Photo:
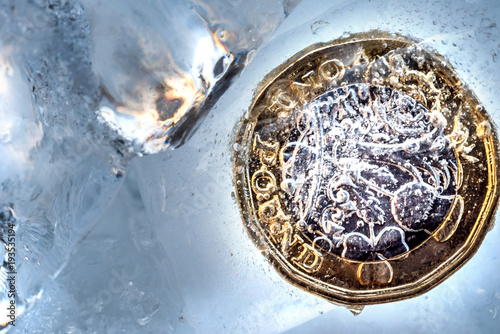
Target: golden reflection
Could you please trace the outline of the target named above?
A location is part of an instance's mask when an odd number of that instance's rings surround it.
[[[189,116],[191,110],[195,110],[200,107],[217,82],[227,70],[234,58],[223,43],[225,32],[220,29],[200,39],[196,46],[192,65],[189,70],[183,70],[177,66],[173,70],[159,74],[160,80],[156,87],[146,87],[140,88],[135,101],[127,101],[121,104],[115,101],[115,105],[101,107],[98,113],[100,119],[126,139],[131,141],[138,145],[142,146],[142,152],[147,154],[157,152],[164,148],[165,142],[174,127]]]

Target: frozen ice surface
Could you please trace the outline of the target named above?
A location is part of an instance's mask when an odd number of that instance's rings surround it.
[[[138,190],[134,172],[128,174],[122,188],[110,207],[99,220],[91,235],[80,244],[72,259],[58,277],[46,286],[43,296],[32,310],[20,319],[14,332],[31,333],[152,333],[191,332],[190,326],[179,320],[182,315],[182,297],[178,294],[176,284],[171,282],[171,267],[167,255],[159,242],[150,225]]]
[[[195,217],[206,215],[205,224],[195,233],[185,233],[186,229],[197,228],[188,219],[166,224],[153,225],[145,207],[154,199],[141,197],[136,177],[139,165],[134,164],[119,193],[90,235],[85,239],[57,278],[48,284],[41,298],[31,311],[17,323],[14,333],[202,333],[225,332],[229,333],[280,332],[294,324],[294,314],[299,311],[298,323],[333,308],[330,304],[288,285],[274,272],[248,238],[241,224],[230,224],[239,217],[227,217],[225,213],[234,212],[236,204],[231,198],[231,191],[221,198],[221,204],[213,208],[207,207],[208,197],[190,209],[193,201],[183,195],[165,206],[165,210],[182,210],[172,215],[174,220],[184,212],[179,203],[185,200],[187,210],[194,210]],[[222,186],[215,182],[207,184],[215,196],[231,187],[226,183]],[[187,168],[191,171],[197,168],[187,160],[176,169]],[[180,191],[184,178],[179,178],[171,188]],[[215,237],[213,229],[224,232]],[[227,270],[238,268],[232,272]]]
[[[128,159],[119,155],[110,143],[114,134],[103,125],[99,124],[93,111],[97,106],[98,86],[89,64],[90,41],[87,37],[88,24],[78,4],[68,2],[59,8],[59,13],[30,2],[15,3],[2,0],[0,7],[0,30],[3,36],[0,40],[1,81],[0,102],[2,140],[0,144],[2,158],[0,180],[2,185],[0,196],[2,210],[13,212],[13,218],[8,222],[15,224],[16,235],[15,248],[16,289],[15,294],[18,314],[22,313],[23,308],[41,292],[43,282],[56,273],[71,252],[72,246],[85,235],[114,194],[120,181],[120,171]],[[0,299],[2,307],[9,302],[3,288],[7,257],[2,266],[2,288]],[[6,230],[2,230],[2,239],[6,240]]]
[[[238,2],[224,1],[156,1],[0,0],[0,151],[2,158],[0,165],[0,203],[1,237],[4,244],[8,234],[15,234],[15,264],[4,251],[4,260],[0,269],[0,307],[16,302],[18,316],[40,298],[44,283],[58,275],[78,243],[89,233],[116,194],[130,159],[135,154],[152,153],[168,147],[182,144],[232,81],[249,62],[253,53],[271,34],[294,7],[298,1],[278,1],[266,6],[266,15],[260,15],[258,10],[266,1],[261,0]],[[148,297],[131,292],[122,299],[130,302]],[[10,298],[6,277],[15,276]],[[0,325],[7,320],[1,312]],[[6,251],[13,252],[14,243]]]
[[[196,328],[199,332],[214,330],[209,323],[222,332],[224,324],[230,333],[235,329],[252,332],[280,332],[289,329],[297,333],[334,332],[379,332],[393,333],[401,331],[439,333],[446,331],[471,332],[489,332],[500,326],[498,318],[500,282],[498,278],[498,226],[488,234],[478,254],[457,273],[429,293],[406,301],[367,307],[356,318],[345,308],[320,303],[311,307],[312,313],[302,312],[304,300],[287,299],[293,316],[289,316],[280,308],[268,316],[268,323],[280,325],[273,327],[251,325],[237,316],[233,305],[238,305],[240,314],[261,314],[261,310],[253,306],[255,297],[264,298],[258,303],[280,305],[287,297],[279,294],[285,282],[278,278],[269,264],[261,261],[262,270],[253,271],[253,263],[262,257],[255,247],[251,262],[242,255],[249,251],[249,240],[240,236],[245,234],[234,198],[229,196],[234,189],[231,184],[232,168],[229,155],[238,121],[247,110],[258,82],[271,70],[294,54],[312,43],[328,41],[348,34],[376,29],[399,33],[422,40],[422,46],[446,56],[493,117],[498,122],[500,105],[496,90],[500,82],[496,55],[499,43],[500,9],[498,3],[493,1],[477,3],[457,1],[399,3],[383,1],[355,1],[326,10],[328,2],[301,3],[280,29],[283,35],[273,37],[269,45],[262,50],[236,83],[219,102],[198,133],[183,147],[175,151],[144,158],[138,161],[141,193],[148,213],[164,247],[173,259],[172,266],[182,284],[185,304],[192,320],[199,320]],[[314,7],[318,16],[301,25],[284,27],[304,12],[309,12]],[[220,290],[230,292],[238,302],[226,301]],[[231,321],[219,321],[219,312],[226,312]],[[227,259],[227,251],[239,257],[237,263]],[[209,309],[203,305],[216,300],[226,305],[214,303]],[[232,284],[240,285],[241,289],[232,291]],[[278,295],[268,293],[266,289],[273,289]],[[300,290],[290,287],[292,291],[302,294]],[[206,293],[199,296],[199,289]],[[198,264],[186,267],[186,263]],[[203,322],[198,319],[212,319]],[[239,278],[235,284],[233,277]]]
[[[101,79],[101,86],[108,101],[103,101],[98,112],[101,120],[133,144],[135,150],[142,153],[155,153],[166,147],[175,147],[181,145],[195,129],[225,88],[251,59],[260,45],[266,41],[298,1],[231,0],[153,1],[119,0],[83,0],[90,22],[94,50],[92,58],[93,67]]]
[[[498,49],[500,44],[500,9],[498,1],[416,1],[412,2],[366,1],[316,1],[303,2],[291,15],[265,49],[261,50],[247,70],[219,101],[201,127],[185,145],[176,150],[136,159],[125,181],[111,182],[108,196],[119,188],[118,194],[103,214],[93,214],[98,222],[73,255],[70,262],[55,280],[49,281],[39,301],[17,324],[14,333],[202,333],[225,332],[274,333],[288,331],[293,333],[340,332],[376,332],[481,333],[496,332],[500,328],[499,227],[494,227],[475,256],[453,276],[425,295],[401,302],[366,307],[357,317],[345,308],[334,306],[289,285],[273,270],[246,234],[233,193],[231,156],[232,142],[237,124],[248,109],[257,83],[272,69],[306,46],[353,33],[379,29],[419,38],[424,46],[446,56],[466,84],[473,90],[498,125],[500,118]],[[87,158],[100,152],[107,157],[111,154],[96,143],[87,154],[74,154],[79,160],[67,166],[62,162],[49,173],[46,168],[34,176],[43,180],[62,171],[61,186],[50,185],[51,193],[73,194],[68,189],[76,191],[76,199],[67,202],[62,195],[56,211],[80,215],[63,218],[81,223],[82,216],[72,207],[90,192],[87,180],[68,175],[77,166],[84,170],[95,166],[96,158]],[[30,133],[30,136],[14,135],[16,159],[28,159],[20,153],[38,147],[51,127],[45,126],[38,111],[31,112],[28,93],[19,88],[15,94],[9,93],[8,105],[21,106],[18,110],[5,108],[6,115],[22,115],[28,121],[11,128],[19,134]],[[18,70],[20,65],[10,61],[13,50],[2,46],[0,73],[21,85],[28,85]],[[50,124],[65,124],[69,122],[50,115],[51,107],[43,110]],[[30,235],[39,238],[47,226],[40,223]],[[39,158],[37,167],[49,160],[45,154]],[[102,161],[101,173],[113,167]],[[83,90],[74,99],[93,94]],[[18,169],[2,164],[11,174]],[[76,147],[73,139],[64,152]],[[5,86],[0,78],[0,95]],[[29,272],[44,275],[38,269]]]

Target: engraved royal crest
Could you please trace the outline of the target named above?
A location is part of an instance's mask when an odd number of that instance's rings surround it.
[[[359,260],[384,260],[401,254],[417,246],[436,230],[449,210],[456,193],[457,162],[450,138],[443,133],[447,123],[442,116],[434,114],[410,97],[390,88],[363,84],[354,84],[327,92],[294,113],[295,124],[288,139],[280,151],[281,187],[286,198],[287,207],[293,218],[315,243],[323,249],[348,259]]]

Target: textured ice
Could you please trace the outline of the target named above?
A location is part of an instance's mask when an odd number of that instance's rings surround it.
[[[77,1],[0,1],[0,88],[1,112],[0,135],[2,208],[16,202],[14,209],[19,226],[20,245],[29,247],[17,255],[23,262],[24,278],[20,273],[18,285],[24,297],[37,296],[44,282],[44,293],[16,324],[13,333],[182,333],[245,332],[274,333],[289,330],[296,333],[335,332],[445,332],[472,333],[495,332],[499,327],[500,295],[498,225],[489,233],[476,256],[452,277],[425,295],[401,302],[367,307],[355,318],[349,310],[329,304],[284,282],[255,247],[246,234],[233,193],[231,151],[235,127],[248,108],[256,85],[269,71],[306,46],[353,33],[380,29],[420,38],[426,47],[446,56],[498,124],[500,118],[498,48],[500,44],[500,9],[497,1],[420,1],[408,3],[381,1],[304,1],[282,25],[268,46],[260,51],[247,70],[219,101],[201,127],[185,145],[173,151],[136,159],[129,174],[122,178],[128,158],[128,148],[141,152],[143,145],[127,146],[125,123],[116,122],[113,130],[98,121],[97,109],[119,118],[118,101],[134,96],[134,82],[129,82],[132,72],[104,74],[110,60],[85,52],[107,47],[119,49],[120,42],[103,40],[93,28],[93,19],[105,27],[116,26],[96,17],[108,14],[115,2],[83,1],[84,5],[103,5],[103,12],[87,13]],[[89,231],[56,279],[49,280],[69,255],[71,247]],[[145,22],[146,29],[159,29],[155,22]],[[102,82],[107,82],[107,93],[102,95]],[[74,50],[73,57],[64,57],[66,50]],[[256,16],[269,9],[258,7]],[[29,19],[20,21],[18,12]],[[133,13],[124,12],[129,21]]]
[[[232,81],[249,62],[253,53],[272,33],[298,1],[278,1],[266,6],[266,15],[258,15],[257,9],[266,1],[156,1],[0,0],[0,151],[2,158],[0,165],[0,201],[1,237],[5,242],[8,233],[16,233],[15,266],[6,254],[0,273],[0,308],[16,301],[18,317],[40,297],[45,283],[58,275],[77,245],[92,229],[116,194],[131,157],[137,154],[150,153],[182,144]],[[121,297],[125,306],[150,297],[131,290]],[[8,297],[6,278],[15,269],[15,297]],[[145,319],[154,310],[154,306],[148,305],[135,311]],[[1,325],[6,320],[2,312]]]
[[[105,126],[98,123],[94,111],[99,97],[97,81],[90,67],[90,41],[88,37],[88,23],[80,7],[75,3],[66,2],[58,6],[44,6],[29,2],[18,3],[3,1],[0,6],[1,56],[3,70],[0,76],[3,88],[1,93],[2,139],[0,150],[2,157],[0,180],[2,186],[0,197],[2,207],[13,212],[14,217],[10,220],[16,225],[16,295],[19,314],[23,307],[39,294],[45,281],[57,272],[70,253],[73,245],[85,235],[115,193],[126,158],[119,155],[111,144],[113,135]],[[2,305],[8,300],[3,290],[0,297]],[[5,230],[1,237],[6,239]]]
[[[251,59],[258,46],[268,39],[297,1],[229,0],[207,1],[203,0],[181,1],[151,1],[119,0],[102,1],[94,0],[83,0],[90,23],[94,51],[92,57],[93,68],[101,79],[101,86],[108,101],[103,101],[98,112],[100,120],[108,125],[133,144],[135,150],[142,153],[155,153],[166,147],[176,147],[184,142],[230,82]]]
[[[316,1],[301,4],[278,31],[283,34],[273,38],[267,47],[260,52],[238,81],[217,104],[215,112],[206,121],[198,133],[183,147],[176,151],[144,158],[138,161],[143,180],[140,187],[148,214],[168,252],[174,260],[173,267],[183,285],[187,310],[192,310],[190,320],[211,319],[206,322],[198,322],[197,330],[201,332],[220,331],[234,332],[235,327],[241,331],[274,333],[297,327],[292,331],[300,333],[332,332],[336,333],[375,332],[397,333],[401,331],[439,333],[445,332],[449,327],[451,332],[491,332],[499,328],[500,282],[498,278],[498,226],[488,234],[478,254],[452,277],[425,295],[405,301],[383,305],[367,306],[356,318],[345,308],[321,303],[310,307],[311,313],[303,312],[305,299],[288,299],[288,306],[294,309],[291,317],[282,311],[267,316],[270,324],[280,324],[276,327],[255,327],[233,314],[261,314],[262,310],[254,306],[254,297],[264,298],[260,303],[281,304],[281,299],[274,294],[263,297],[260,292],[267,289],[279,290],[288,284],[278,278],[271,284],[276,276],[270,264],[262,263],[263,270],[249,276],[247,268],[262,255],[255,249],[252,261],[233,263],[226,252],[247,251],[248,241],[239,237],[244,231],[234,199],[230,197],[232,168],[229,153],[237,122],[248,109],[257,83],[272,69],[303,48],[313,43],[326,41],[353,33],[379,29],[399,33],[423,40],[423,46],[446,56],[492,116],[498,122],[500,104],[496,91],[500,81],[497,52],[499,42],[500,11],[497,2],[474,3],[462,1],[395,3],[383,1],[356,1],[326,9],[332,3]],[[225,308],[214,303],[211,309],[200,307],[199,289],[206,293],[203,297],[213,300],[214,296],[224,301],[221,290],[231,292],[238,302],[226,302]],[[298,26],[293,25],[294,20],[311,11],[317,11],[317,17]],[[225,273],[228,279],[222,282],[210,283],[205,281],[219,270]],[[191,257],[211,268],[186,267],[183,263],[193,263]],[[230,322],[220,320],[219,309],[233,315]],[[243,292],[231,289],[235,275]],[[251,291],[251,281],[260,281],[261,287]],[[489,32],[482,28],[484,20],[489,20]],[[235,233],[233,224],[241,224]],[[289,288],[297,293],[303,294],[299,289]],[[234,312],[234,304],[238,305],[239,312]],[[186,249],[191,249],[193,254],[187,253]],[[218,287],[225,282],[224,289]]]

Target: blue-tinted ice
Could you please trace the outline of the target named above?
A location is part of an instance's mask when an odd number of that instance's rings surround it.
[[[196,73],[202,73],[207,82],[230,72],[229,59],[240,59],[244,64],[285,16],[287,1],[148,1],[0,0],[0,162],[0,199],[4,213],[13,212],[17,223],[19,303],[29,307],[44,289],[37,303],[18,320],[14,333],[189,333],[282,332],[295,327],[295,333],[334,332],[445,332],[470,333],[493,332],[499,328],[500,295],[498,225],[488,234],[477,255],[450,279],[423,296],[398,303],[367,307],[357,318],[344,308],[336,307],[288,285],[273,270],[246,235],[234,198],[230,152],[235,126],[249,107],[256,84],[271,70],[307,45],[373,29],[392,31],[423,40],[426,47],[446,56],[498,124],[500,118],[498,48],[500,41],[500,10],[497,1],[451,0],[433,2],[347,1],[313,0],[302,2],[283,24],[267,48],[260,50],[250,67],[225,94],[191,140],[177,150],[136,159],[130,173],[123,177],[132,155],[160,150],[169,137],[168,120],[175,110],[183,110],[207,89]],[[166,18],[180,21],[178,28],[198,27],[206,38],[196,43],[186,35],[170,36],[177,26],[168,24]],[[202,72],[193,68],[195,51],[200,43],[208,46]],[[220,45],[217,41],[235,31],[249,54],[244,58],[237,43]],[[174,58],[184,61],[174,73],[160,66]],[[170,78],[175,78],[171,95],[162,95]],[[255,41],[246,33],[249,22],[254,22]],[[180,9],[173,14],[164,7],[172,2]],[[175,13],[193,13],[188,22]],[[186,137],[175,137],[167,145],[179,143]],[[217,25],[201,26],[216,16]],[[221,25],[227,34],[214,35]],[[229,25],[218,24],[221,18],[229,20]],[[205,71],[211,63],[217,71]],[[225,58],[228,49],[235,54]]]
[[[3,264],[0,270],[0,309],[16,304],[15,319],[39,297],[48,279],[56,277],[79,243],[92,229],[119,189],[128,164],[133,156],[152,153],[179,146],[190,136],[213,105],[251,59],[259,46],[263,44],[293,8],[297,1],[190,1],[160,1],[34,0],[26,1],[0,0],[0,7],[0,198],[0,233],[6,247]],[[1,312],[0,324],[15,320]]]

